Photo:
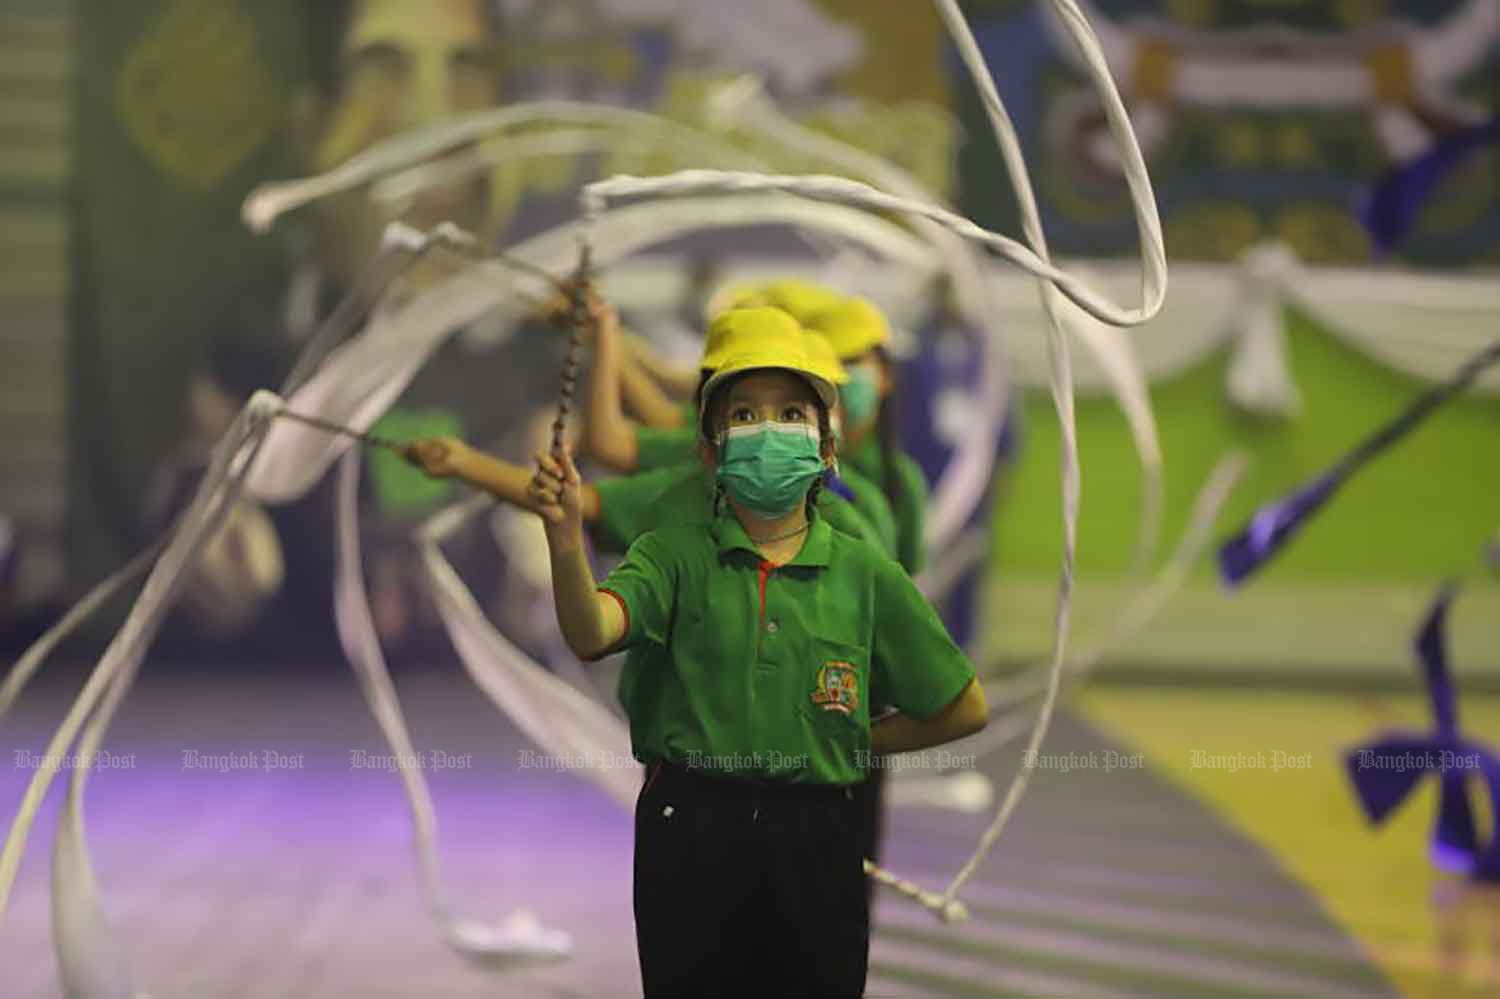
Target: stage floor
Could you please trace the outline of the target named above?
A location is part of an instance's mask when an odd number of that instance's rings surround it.
[[[498,970],[471,965],[445,948],[422,908],[409,816],[395,773],[356,765],[356,753],[388,754],[349,672],[331,663],[318,676],[203,664],[197,672],[147,673],[127,702],[105,748],[119,765],[90,779],[89,838],[107,915],[128,956],[138,989],[156,999],[258,997],[594,997],[639,995],[630,906],[631,819],[579,777],[520,766],[527,742],[452,666],[398,678],[415,744],[464,765],[428,773],[440,822],[444,875],[455,912],[495,920],[522,906],[574,936],[575,957],[557,964]],[[1094,756],[1096,767],[1040,769],[1011,827],[965,896],[973,919],[949,928],[894,895],[878,903],[868,996],[1393,996],[1393,988],[1307,892],[1262,849],[1151,769],[1103,769],[1106,750],[1132,753],[1073,716],[1063,716],[1043,750],[1057,758]],[[0,992],[6,999],[60,995],[50,936],[48,868],[61,776],[30,844],[8,915],[0,925]],[[887,862],[897,872],[937,889],[959,868],[989,818],[928,809],[897,809],[890,817]],[[39,754],[77,684],[46,676],[0,725],[13,765],[0,767],[0,813],[11,816],[32,770],[23,753]],[[276,753],[285,769],[188,769],[188,757]],[[1002,791],[1021,757],[1018,744],[978,762]]]

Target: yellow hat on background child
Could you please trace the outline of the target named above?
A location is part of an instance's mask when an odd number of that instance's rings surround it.
[[[844,297],[822,285],[796,278],[787,278],[768,282],[731,285],[715,295],[711,305],[722,302],[722,310],[711,313],[716,316],[730,309],[754,307],[773,307],[784,311],[804,326],[809,316],[826,311],[842,302]],[[722,335],[715,335],[715,328],[711,325],[705,339],[704,354],[699,368],[706,371],[716,369],[727,356],[723,348]]]
[[[789,278],[768,283],[763,288],[761,294],[765,304],[780,308],[805,325],[810,316],[834,307],[844,300],[844,296],[825,286],[804,279]]]
[[[826,367],[833,374],[831,379],[837,387],[846,384],[850,377],[829,340],[820,332],[804,327],[803,332],[806,349],[810,358],[817,363]]]
[[[864,354],[889,342],[891,335],[889,325],[881,311],[866,299],[858,297],[844,297],[831,306],[811,314],[803,320],[805,326],[824,335],[832,345],[840,359],[846,361]]]
[[[836,305],[843,297],[837,292],[819,283],[797,278],[783,278],[764,282],[743,282],[727,285],[712,296],[707,309],[709,319],[728,309],[741,307],[768,306],[779,308],[787,312],[800,322],[805,322],[808,316]]]
[[[749,307],[727,310],[710,324],[709,337],[722,348],[723,358],[704,385],[700,406],[700,422],[706,414],[708,404],[716,388],[730,378],[749,371],[771,369],[789,371],[805,378],[826,408],[832,409],[838,398],[837,384],[842,372],[835,359],[819,359],[799,323],[785,311],[770,307]]]

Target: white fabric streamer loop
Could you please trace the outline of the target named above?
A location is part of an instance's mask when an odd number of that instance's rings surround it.
[[[344,458],[338,485],[337,539],[338,545],[335,610],[339,637],[376,721],[397,759],[411,759],[417,756],[377,636],[365,586],[358,530],[359,450],[351,449]],[[558,959],[571,953],[571,941],[567,934],[543,929],[526,914],[516,914],[509,923],[495,926],[454,916],[446,898],[436,845],[437,819],[425,778],[417,767],[400,767],[399,774],[411,809],[425,898],[432,918],[440,925],[445,943],[467,956],[488,960]]]
[[[1071,368],[1067,343],[1059,316],[1058,290],[1068,291],[1059,281],[1040,287],[1052,370],[1050,387],[1060,422],[1062,451],[1063,551],[1051,661],[1046,692],[1028,743],[1028,755],[1037,751],[1049,726],[1059,690],[1066,650],[1075,558],[1077,513],[1080,488]],[[1144,307],[1139,322],[1158,312],[1166,292],[1166,264],[1160,222],[1139,147],[1095,36],[1072,0],[1052,0],[1054,10],[1062,17],[1080,49],[1101,100],[1123,161],[1142,242]],[[974,38],[955,0],[937,0],[939,11],[980,94],[1011,178],[1021,213],[1024,234],[1038,262],[1050,269],[1042,223],[1015,132]],[[945,920],[952,918],[958,894],[986,858],[1028,786],[1032,771],[1024,767],[1017,772],[993,821],[982,835],[971,858],[952,879],[940,897],[941,906],[919,897],[926,907]],[[1112,320],[1070,293],[1068,297],[1102,322]],[[1039,270],[1025,268],[1041,278]]]
[[[934,248],[945,270],[953,279],[960,312],[974,329],[988,332],[982,339],[982,369],[977,422],[961,437],[929,504],[925,542],[930,551],[944,551],[978,506],[993,475],[996,440],[1008,409],[1010,381],[1003,346],[1003,332],[994,326],[996,310],[991,286],[983,279],[983,266],[974,246],[946,227],[922,216],[914,217],[914,227]],[[907,172],[892,163],[799,124],[779,113],[755,78],[744,78],[722,89],[710,98],[711,118],[723,124],[736,123],[753,128],[797,152],[819,158],[859,175],[903,198],[936,204],[938,199]]]
[[[623,177],[593,185],[585,191],[586,230],[598,262],[606,227],[602,210],[608,196],[685,195],[700,191],[781,193],[873,211],[898,211],[936,223],[968,240],[986,245],[1041,280],[1051,362],[1051,386],[1062,426],[1064,550],[1052,663],[1044,702],[1029,744],[1037,748],[1051,718],[1063,664],[1072,581],[1079,486],[1068,347],[1057,319],[1061,293],[1103,324],[1130,327],[1157,314],[1165,292],[1166,270],[1159,221],[1138,146],[1096,43],[1073,0],[1050,0],[1081,48],[1121,153],[1141,232],[1143,269],[1140,307],[1120,307],[1051,263],[1016,136],[955,0],[938,0],[939,9],[980,91],[1018,196],[1027,246],[924,201],[899,197],[859,183],[832,177],[777,177],[697,171],[651,180]],[[87,719],[83,746],[95,746],[133,679],[145,650],[183,578],[183,570],[235,499],[281,401],[267,393],[252,400],[219,450],[208,475],[156,564],[136,605],[48,747],[48,755],[64,754]],[[341,382],[357,348],[329,360],[320,373],[334,372],[311,393],[320,404],[298,410],[362,427],[394,399],[389,378],[404,384],[445,330],[470,320],[516,287],[512,274],[481,293],[478,273],[463,283],[442,286],[455,300],[417,299],[385,314],[363,341],[386,366],[350,387]],[[244,204],[245,221],[261,232],[285,210],[462,147],[513,124],[599,117],[599,108],[563,102],[541,102],[482,114],[385,143],[324,176],[259,189]],[[59,951],[69,992],[89,997],[130,994],[123,962],[107,938],[85,852],[81,808],[86,773],[76,770],[56,858],[60,866],[54,885]],[[361,620],[359,593],[346,586],[340,590],[340,627],[376,716],[395,744],[405,729],[377,647],[368,646],[368,606]],[[523,917],[500,929],[450,918],[438,892],[429,890],[429,906],[445,926],[445,939],[461,950],[502,955],[557,955],[566,945]],[[517,679],[516,663],[507,663],[509,689],[486,689],[498,703],[519,704],[519,690],[547,706],[541,713],[565,743],[598,739],[596,705],[568,701],[579,694]],[[871,875],[949,921],[965,917],[957,894],[991,848],[1024,791],[1029,774],[1020,772],[973,856],[940,896],[870,865]],[[44,768],[32,779],[0,858],[0,914],[4,911],[28,832],[52,774]],[[317,448],[312,479],[293,482],[270,460],[258,467],[255,492],[291,497],[312,484],[342,448]],[[426,794],[407,785],[419,831],[430,836],[433,821],[419,807]],[[396,333],[419,325],[429,335],[422,347],[396,346]],[[651,240],[633,232],[620,238],[621,255]],[[346,542],[343,574],[358,571],[357,549]],[[436,857],[422,857],[430,889],[437,885]],[[389,250],[421,252],[398,231]],[[438,563],[429,557],[436,587],[452,594]],[[284,458],[308,455],[295,445],[273,449]],[[642,121],[640,113],[610,109],[616,120]],[[471,622],[478,609],[452,604],[452,610]],[[351,515],[340,520],[346,541],[355,526]],[[475,644],[470,651],[481,659],[492,646]]]
[[[148,647],[185,580],[187,569],[237,499],[248,464],[262,441],[279,400],[269,393],[258,393],[242,410],[215,450],[211,465],[186,511],[181,516],[120,631],[112,641],[45,750],[48,759],[65,756],[87,723],[79,748],[83,765],[74,769],[59,828],[59,837],[54,855],[53,915],[61,977],[70,995],[104,997],[129,996],[132,992],[124,959],[108,933],[87,854],[82,809],[88,766],[111,718],[128,691]],[[4,915],[29,833],[56,770],[44,766],[31,777],[0,854],[0,916]]]
[[[714,146],[726,158],[734,156],[734,150],[722,146],[713,136],[657,115],[627,108],[562,100],[544,100],[514,104],[501,109],[474,113],[440,124],[392,137],[353,157],[331,171],[308,178],[264,184],[253,190],[242,204],[242,219],[253,232],[265,233],[282,214],[322,198],[374,182],[383,177],[484,140],[513,127],[538,124],[554,127],[561,124],[613,126],[637,131],[649,130],[696,150]]]
[[[1162,611],[1181,588],[1212,538],[1212,531],[1221,510],[1248,466],[1248,456],[1236,451],[1220,459],[1197,496],[1189,522],[1167,563],[1145,588],[1138,590],[1113,622],[1105,636],[1087,644],[1065,665],[1065,679],[1071,683],[1082,682],[1103,660],[1106,655],[1135,639]],[[1016,724],[1028,724],[1016,714],[1005,716],[1005,711],[1041,693],[1047,686],[1046,663],[1039,664],[1004,682],[990,685],[985,688],[992,714],[991,726],[967,742],[963,750],[984,755],[1017,738]]]
[[[1161,308],[1166,289],[1164,256],[1158,268],[1155,257],[1147,255],[1141,306],[1129,307],[1117,305],[1021,243],[980,226],[970,220],[929,203],[897,197],[857,181],[840,177],[816,175],[773,175],[710,170],[687,170],[660,177],[645,178],[623,175],[586,185],[581,199],[586,220],[602,215],[609,199],[637,197],[669,197],[712,194],[786,193],[816,201],[855,206],[877,212],[895,212],[929,219],[970,240],[985,245],[1034,276],[1049,282],[1077,305],[1102,322],[1115,326],[1135,326],[1153,318]]]

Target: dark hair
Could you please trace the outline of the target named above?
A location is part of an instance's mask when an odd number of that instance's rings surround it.
[[[295,346],[287,335],[280,319],[264,300],[247,290],[211,320],[206,344],[205,371],[224,392],[243,403],[258,389],[280,391],[294,360]]]
[[[715,446],[710,427],[715,424],[727,389],[752,372],[746,371],[728,378],[717,386],[713,395],[706,406],[702,405],[702,393],[712,372],[704,372],[695,395],[702,413],[698,430],[700,442],[705,447]],[[820,446],[820,453],[834,445],[831,420],[828,408],[817,393],[813,391],[813,403],[817,411]],[[805,509],[810,517],[815,507],[823,486],[821,475],[810,486],[806,496]],[[719,514],[723,497],[721,487],[715,486],[713,511],[716,518]]]
[[[698,434],[701,439],[708,440],[712,436],[709,432],[707,417],[703,404],[703,394],[707,384],[713,373],[711,369],[700,369],[700,376],[693,394],[694,409],[700,414],[699,419]]]
[[[357,6],[363,0],[316,0],[307,4],[308,66],[310,82],[326,97],[336,97],[341,92],[343,79],[343,49],[345,37],[354,18]],[[500,9],[500,0],[476,0],[482,10],[487,28],[498,39],[503,38],[505,22]]]

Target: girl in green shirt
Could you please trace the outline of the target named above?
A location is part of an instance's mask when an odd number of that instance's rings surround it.
[[[845,424],[842,447],[845,459],[865,477],[881,485],[897,521],[897,559],[914,577],[925,565],[924,531],[928,491],[920,466],[898,446],[894,402],[895,385],[894,367],[888,352],[890,329],[884,315],[863,298],[850,297],[808,317],[805,324],[827,337],[848,372],[850,381],[840,389]]]
[[[583,488],[569,454],[540,455],[530,490],[547,529],[558,620],[569,646],[585,660],[628,649],[620,696],[631,723],[633,751],[649,768],[636,813],[635,902],[638,947],[646,996],[860,996],[867,966],[868,930],[860,812],[852,790],[868,775],[871,756],[934,746],[981,730],[988,710],[970,665],[903,570],[873,547],[829,529],[813,502],[834,449],[828,414],[837,394],[828,370],[808,355],[800,326],[780,309],[732,309],[713,324],[728,341],[727,359],[706,383],[699,421],[702,451],[720,489],[712,523],[664,527],[637,538],[619,567],[597,585],[583,550]],[[898,709],[872,724],[871,702]]]

